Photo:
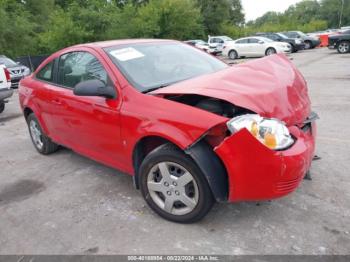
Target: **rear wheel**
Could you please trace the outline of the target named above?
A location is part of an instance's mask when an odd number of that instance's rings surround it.
[[[312,47],[312,45],[311,41],[305,41],[305,49],[311,49]]]
[[[4,111],[5,107],[5,103],[4,102],[0,102],[0,113],[2,113]]]
[[[337,48],[338,53],[341,53],[342,54],[350,52],[350,42],[348,41],[343,41],[341,42],[340,42]]]
[[[27,118],[27,122],[31,139],[35,147],[39,153],[46,155],[50,154],[58,150],[58,145],[51,141],[51,139],[44,134],[38,120],[37,119],[34,114],[35,113],[31,113]]]
[[[174,222],[185,223],[192,223],[197,221],[204,217],[210,210],[214,202],[213,196],[206,179],[192,159],[176,147],[170,144],[165,144],[154,150],[146,156],[140,168],[140,182],[142,195],[148,204],[157,214],[166,219]]]
[[[266,56],[272,55],[277,53],[275,48],[271,48],[273,47],[267,49],[265,55],[266,53]]]
[[[229,58],[233,60],[237,59],[238,57],[238,55],[236,51],[235,50],[231,50],[228,55]]]

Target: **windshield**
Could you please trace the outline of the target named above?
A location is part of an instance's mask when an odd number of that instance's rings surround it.
[[[225,41],[233,41],[233,39],[229,37],[225,36],[222,36],[221,39]]]
[[[307,35],[300,31],[297,31],[298,34],[303,37],[306,37]]]
[[[281,33],[276,33],[277,35],[284,39],[287,39],[288,37]]]
[[[7,67],[12,67],[17,65],[14,61],[6,57],[0,57],[0,64],[3,64]]]
[[[228,65],[202,51],[185,44],[174,42],[165,42],[161,43],[153,43],[125,45],[107,48],[105,50],[113,62],[120,70],[130,83],[141,92],[146,92],[188,79],[202,75],[212,73],[228,67]]]

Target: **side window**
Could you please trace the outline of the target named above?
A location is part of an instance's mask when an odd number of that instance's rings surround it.
[[[249,43],[257,43],[260,41],[258,39],[254,38],[249,38]]]
[[[46,81],[51,82],[53,81],[53,64],[54,62],[52,61],[46,65],[36,74],[36,78]]]
[[[276,35],[271,34],[273,35],[268,35],[268,38],[273,39],[271,40],[277,41],[281,39]]]
[[[91,54],[87,52],[71,52],[61,56],[59,61],[58,78],[58,84],[66,87],[73,88],[79,83],[84,81],[96,79],[100,80],[106,84],[108,83],[108,77],[107,73],[100,62],[98,61],[96,57]]]
[[[238,44],[244,44],[248,43],[248,39],[243,39],[235,42]]]

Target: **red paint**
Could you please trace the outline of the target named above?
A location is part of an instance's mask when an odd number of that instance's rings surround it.
[[[165,88],[154,91],[153,94],[198,94],[225,100],[231,103],[251,110],[265,117],[273,117],[284,121],[289,125],[303,122],[310,113],[310,102],[305,81],[300,73],[288,59],[285,55],[281,54],[259,59],[228,68],[217,73],[196,78],[181,82]]]
[[[154,92],[153,95],[139,93],[124,77],[109,59],[102,49],[104,47],[140,42],[152,42],[160,44],[169,40],[123,40],[79,45],[59,51],[48,58],[37,70],[34,74],[21,81],[19,89],[19,96],[22,109],[29,108],[35,113],[45,132],[52,140],[88,157],[132,175],[134,171],[132,157],[135,146],[143,137],[158,136],[170,141],[182,149],[187,148],[213,127],[224,126],[228,119],[199,109],[162,98],[162,94],[197,94],[222,99],[241,107],[249,109],[264,116],[278,118],[286,122],[297,141],[290,149],[279,152],[272,151],[260,143],[245,130],[230,136],[222,142],[222,132],[216,128],[209,133],[211,144],[215,146],[215,151],[224,163],[229,175],[230,201],[268,199],[282,196],[294,190],[309,167],[314,149],[314,135],[304,133],[296,126],[303,122],[310,113],[310,103],[307,93],[306,83],[301,75],[285,56],[277,55],[232,67],[216,73],[185,81]],[[104,66],[114,84],[118,95],[116,99],[107,99],[100,97],[79,97],[74,95],[71,89],[62,88],[56,85],[37,80],[34,75],[49,62],[63,54],[72,51],[87,51],[94,55]]]

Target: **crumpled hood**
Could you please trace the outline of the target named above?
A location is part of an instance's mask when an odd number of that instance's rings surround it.
[[[237,106],[251,110],[265,117],[277,118],[285,122],[288,126],[293,125],[300,124],[310,115],[310,102],[307,91],[307,86],[305,81],[300,73],[284,54],[280,54],[267,57],[238,65],[233,66],[215,73],[198,77],[175,84],[152,92],[152,94],[162,95],[191,94],[195,94],[224,100]]]

